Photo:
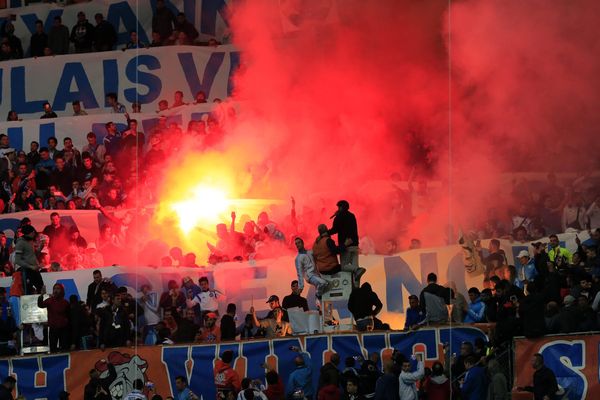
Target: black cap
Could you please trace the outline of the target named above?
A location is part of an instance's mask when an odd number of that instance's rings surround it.
[[[123,286],[122,286],[118,288],[117,293],[119,294],[123,293],[127,293],[127,288]]]
[[[271,295],[266,302],[267,303],[273,302],[275,301],[279,302],[279,297],[276,295]]]

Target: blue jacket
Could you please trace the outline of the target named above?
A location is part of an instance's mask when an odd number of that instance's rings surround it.
[[[407,307],[406,312],[405,329],[409,329],[412,326],[417,325],[422,322],[425,318],[426,314],[424,310],[419,306],[420,307],[416,309],[408,308]]]
[[[175,394],[175,400],[190,400],[191,398],[191,391],[187,386],[183,391]]]
[[[312,385],[312,369],[310,355],[305,352],[300,353],[300,354],[304,361],[304,365],[296,368],[290,375],[288,381],[286,388],[288,395],[291,395],[295,390],[302,389],[306,397],[315,395]]]
[[[465,317],[464,320],[465,323],[470,323],[485,322],[485,303],[483,303],[479,297],[469,304],[469,308]]]
[[[529,281],[533,281],[537,275],[537,271],[535,267],[535,263],[533,258],[530,258],[529,262],[524,266],[519,263],[519,264],[515,266],[516,272],[515,285],[524,290],[525,285],[523,281],[525,280]]]
[[[466,372],[463,385],[462,383],[461,387],[462,400],[476,400],[485,399],[487,395],[487,379],[484,368],[478,365],[475,365]]]

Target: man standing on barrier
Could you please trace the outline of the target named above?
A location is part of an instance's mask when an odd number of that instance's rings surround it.
[[[341,256],[340,258],[342,271],[352,272],[353,276],[353,282],[355,287],[360,286],[360,278],[367,271],[363,268],[359,267],[359,244],[357,224],[355,215],[349,211],[349,203],[345,200],[340,200],[337,204],[338,209],[332,217],[333,221],[332,228],[327,232],[331,235],[338,234],[338,247],[340,248]]]

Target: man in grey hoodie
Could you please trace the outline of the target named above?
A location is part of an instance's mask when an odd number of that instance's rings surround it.
[[[24,294],[31,294],[38,293],[41,291],[44,284],[39,269],[39,265],[34,248],[34,242],[37,232],[31,225],[24,225],[21,229],[22,237],[18,238],[15,247],[15,269],[21,271],[24,287]]]

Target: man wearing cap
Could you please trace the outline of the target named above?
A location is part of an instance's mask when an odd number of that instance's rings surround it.
[[[313,259],[311,254],[308,253],[304,246],[304,241],[299,237],[295,237],[295,243],[298,253],[295,259],[295,265],[298,278],[298,288],[301,293],[304,288],[304,284],[305,276],[307,281],[315,287],[316,291],[316,295],[319,299],[327,289],[330,284],[320,276],[316,270]]]
[[[286,310],[282,308],[279,298],[277,295],[272,295],[267,299],[266,304],[268,304],[270,308],[270,312],[266,315],[265,319],[272,318],[274,318],[274,310],[279,309],[281,309],[283,312],[282,320],[288,322],[289,322],[289,318]]]
[[[359,242],[356,217],[349,210],[349,203],[345,200],[340,200],[337,204],[338,209],[334,215],[332,227],[328,232],[331,235],[338,234],[338,245],[341,253],[340,262],[342,270],[353,273],[354,286],[357,287],[360,285],[360,278],[367,271],[363,268],[359,267]]]
[[[196,337],[196,342],[206,343],[219,342],[221,339],[221,334],[220,327],[216,324],[218,317],[216,313],[212,312],[208,312],[204,314],[204,326],[201,328]]]
[[[519,252],[517,257],[519,261],[515,267],[516,271],[515,285],[521,289],[524,289],[528,282],[533,281],[537,275],[537,271],[535,267],[535,263],[533,259],[529,257],[529,253],[526,249]]]
[[[251,307],[250,310],[253,320],[254,326],[259,327],[265,329],[267,338],[283,337],[291,334],[292,332],[289,322],[283,320],[283,310],[280,308],[276,308],[272,310],[272,317],[270,317],[260,320],[256,317],[256,313],[254,307]]]

